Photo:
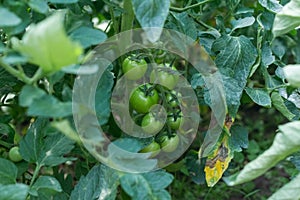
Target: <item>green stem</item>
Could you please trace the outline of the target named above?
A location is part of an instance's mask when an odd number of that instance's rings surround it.
[[[32,186],[36,178],[37,177],[41,167],[38,163],[33,174],[32,178],[30,182],[30,188]]]
[[[1,140],[0,141],[0,145],[6,147],[4,148],[8,148],[8,149],[12,147],[13,145],[10,144]]]
[[[206,0],[189,6],[183,7],[185,8],[170,7],[170,11],[181,12],[183,12],[192,8],[194,8],[202,5],[211,1],[213,0]]]
[[[26,76],[26,74],[19,71],[15,69],[11,66],[7,64],[0,59],[0,66],[1,66],[12,75],[16,77],[27,84],[31,84],[32,83],[30,78]]]
[[[134,16],[133,7],[132,9],[132,4],[131,0],[124,0],[124,12],[122,16],[121,27],[121,32],[123,32],[131,29],[133,24]]]

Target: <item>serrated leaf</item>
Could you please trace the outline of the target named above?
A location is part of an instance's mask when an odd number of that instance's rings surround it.
[[[268,200],[284,200],[282,199],[289,200],[289,199],[292,200],[300,199],[300,174],[294,178],[288,183],[281,188],[270,197],[269,196]]]
[[[287,119],[292,120],[295,116],[295,114],[294,114],[289,110],[285,104],[283,99],[279,93],[278,92],[274,92],[271,94],[271,98],[273,106],[287,118]]]
[[[72,192],[70,198],[72,200],[90,200],[94,199],[109,200],[113,200],[116,198],[117,192],[117,188],[119,184],[119,177],[117,173],[117,172],[110,168],[103,165],[95,165],[89,172],[86,176],[82,176]]]
[[[258,2],[265,8],[268,10],[273,12],[276,13],[280,12],[282,8],[282,5],[276,0],[259,0]]]
[[[43,195],[41,196],[46,196],[50,197],[56,193],[61,192],[62,190],[62,189],[59,182],[53,177],[47,176],[40,176],[35,182],[30,189],[29,193],[34,196],[38,196]]]
[[[72,41],[67,37],[63,24],[64,16],[63,12],[56,12],[56,13],[35,25],[31,25],[29,30],[25,33],[21,41],[15,38],[12,40],[13,48],[28,57],[30,63],[36,64],[42,68],[45,73],[55,72],[66,66],[77,63],[79,61],[79,57],[83,51],[80,45]]]
[[[294,121],[296,122],[291,122],[287,124],[279,126],[280,132],[276,135],[272,145],[269,149],[259,156],[254,160],[246,165],[242,171],[229,177],[223,178],[229,186],[240,184],[250,181],[262,175],[268,170],[276,165],[280,161],[289,155],[296,152],[300,150],[300,133],[299,135],[300,129],[300,121]]]
[[[29,188],[27,185],[23,184],[22,184],[16,183],[18,184],[6,185],[1,185],[0,183],[0,200],[26,200],[27,196],[27,195]]]
[[[47,135],[47,130],[48,120],[38,118],[30,127],[25,137],[21,140],[20,145],[20,152],[24,160],[30,163],[35,163],[40,166],[55,166],[65,162],[72,158],[66,158],[62,156],[71,151],[74,147],[74,141],[70,140],[65,136],[61,134],[56,133],[56,134]]]
[[[93,45],[97,45],[106,40],[107,37],[105,33],[97,29],[96,29],[89,27],[80,27],[72,32],[70,35],[70,37],[75,41],[79,41],[83,48],[85,48],[89,47]]]
[[[121,177],[120,181],[122,188],[132,199],[133,200],[147,199],[151,199],[155,198],[152,196],[162,197],[157,199],[167,199],[165,200],[171,199],[170,195],[167,194],[164,189],[166,187],[171,183],[173,179],[172,175],[166,172],[160,170],[160,171],[151,172],[142,174],[126,174]],[[156,182],[153,182],[155,178]]]
[[[5,27],[19,25],[17,24],[21,23],[21,19],[15,14],[6,8],[2,7],[0,7],[0,27]]]
[[[215,62],[219,70],[222,75],[226,97],[229,115],[234,116],[236,113],[240,104],[240,99],[248,78],[251,69],[256,60],[257,54],[256,48],[253,45],[250,40],[244,36],[236,37],[232,37],[227,35],[223,35],[215,41],[213,45],[213,49],[215,52],[219,52],[216,58]]]
[[[271,107],[271,98],[267,90],[266,89],[258,88],[252,88],[246,87],[245,90],[246,92],[253,101],[257,104],[261,106],[270,107]]]
[[[300,25],[300,1],[298,0],[292,0],[284,6],[281,11],[277,13],[274,20],[273,29],[272,31],[275,37],[287,33]]]
[[[232,32],[238,29],[247,27],[253,25],[254,21],[255,23],[255,19],[252,15],[251,17],[247,17],[231,21],[232,27],[232,31],[230,32]]]
[[[295,87],[300,87],[300,65],[298,64],[296,65],[288,65],[285,67],[283,69],[285,76],[289,82],[289,83]]]
[[[170,2],[170,0],[163,0],[165,1],[157,0],[149,0],[145,1],[141,0],[132,0],[133,9],[135,13],[135,15],[138,21],[141,25],[142,27],[145,31],[149,40],[152,42],[154,42],[158,40],[161,34],[162,30],[158,29],[153,29],[153,27],[156,28],[163,28],[163,26],[169,12]]]
[[[3,185],[16,183],[16,181],[18,169],[15,165],[15,164],[8,160],[1,158],[0,159],[0,184],[4,184]],[[1,195],[1,191],[0,193]]]

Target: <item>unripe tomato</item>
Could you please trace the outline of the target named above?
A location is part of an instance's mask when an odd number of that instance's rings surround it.
[[[151,113],[149,113],[145,115],[142,120],[142,129],[147,133],[153,135],[151,134],[155,134],[157,133],[163,128],[164,124],[162,122],[155,118],[155,116]]]
[[[152,152],[151,156],[149,157],[154,157],[159,154],[160,150],[160,145],[156,142],[154,141],[140,151],[140,153],[148,153]]]
[[[146,86],[143,85],[134,90],[129,100],[131,107],[139,113],[145,113],[149,112],[150,108],[154,105],[158,103],[159,98],[158,93],[155,89],[151,89],[152,86],[149,84],[144,85]],[[146,91],[143,90],[148,90]]]
[[[171,137],[167,136],[163,136],[161,139],[161,147],[162,151],[167,152],[171,152],[175,151],[179,144],[179,137],[176,135]]]
[[[157,67],[159,68],[154,68],[150,75],[150,82],[153,83],[159,84],[164,86],[171,90],[175,87],[178,81],[179,77],[178,73],[177,75],[177,69],[173,66],[168,68],[169,64],[164,64],[166,65],[161,64]]]
[[[147,62],[143,59],[134,59],[130,57],[128,57],[123,61],[122,65],[122,69],[124,74],[127,79],[132,80],[137,80],[143,77],[147,70]]]
[[[12,160],[14,162],[18,162],[22,160],[22,158],[19,151],[19,147],[15,146],[16,147],[12,147],[10,150],[8,155],[10,160]]]
[[[176,108],[180,106],[180,99],[182,96],[181,94],[173,90],[169,93],[167,93],[166,98],[167,104],[172,108]]]
[[[179,129],[180,126],[183,121],[182,112],[177,113],[169,112],[168,114],[167,123],[170,127],[171,128],[175,130]]]

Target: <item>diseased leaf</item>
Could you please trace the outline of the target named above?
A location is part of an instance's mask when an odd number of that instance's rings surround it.
[[[29,188],[27,185],[23,184],[16,183],[18,184],[5,185],[1,185],[0,183],[0,200],[26,200],[27,195]]]
[[[254,160],[246,165],[242,171],[229,177],[224,178],[226,183],[231,186],[241,184],[252,180],[262,175],[268,170],[276,165],[280,161],[289,155],[296,152],[300,150],[300,133],[299,135],[300,129],[300,121],[294,121],[296,122],[291,122],[287,124],[279,126],[280,132],[276,135],[272,145],[269,149],[259,156]]]
[[[282,5],[278,2],[280,1],[274,0],[259,0],[258,2],[264,7],[268,10],[273,12],[276,13],[280,12],[282,8]]]
[[[214,52],[219,52],[216,58],[215,62],[219,70],[222,75],[225,91],[228,108],[229,115],[234,116],[237,112],[238,108],[240,104],[240,99],[248,78],[251,69],[256,60],[257,54],[256,49],[253,45],[249,39],[244,36],[236,37],[232,37],[227,35],[223,35],[214,42],[213,47]]]
[[[0,184],[6,185],[8,184],[12,184],[16,183],[17,174],[18,170],[14,163],[11,162],[11,161],[1,158],[0,159]],[[0,193],[1,195],[1,191]]]
[[[132,0],[133,9],[135,13],[135,15],[138,21],[141,25],[142,27],[145,31],[149,40],[153,42],[157,41],[161,34],[162,30],[160,29],[154,29],[157,28],[162,28],[169,12],[170,2],[170,0],[166,0],[162,1],[160,0],[149,0],[145,1],[141,0]]]
[[[14,26],[19,24],[20,22],[21,24],[21,19],[15,14],[6,8],[2,7],[0,7],[0,27]]]
[[[267,90],[266,89],[256,88],[250,88],[246,87],[245,90],[246,92],[253,101],[257,104],[261,106],[270,107],[271,107],[271,98]]]
[[[25,33],[21,41],[15,38],[12,40],[13,48],[28,57],[30,63],[36,64],[42,68],[45,73],[55,72],[66,66],[77,63],[79,61],[79,57],[83,51],[80,45],[70,40],[67,36],[63,26],[63,22],[64,16],[63,12],[56,12],[56,13],[35,25],[31,25],[29,30]]]
[[[116,198],[117,192],[117,188],[119,184],[119,177],[117,171],[103,165],[95,165],[89,172],[86,176],[82,176],[72,192],[70,198],[70,200],[90,200],[94,199],[109,200],[113,200]]]
[[[300,25],[300,1],[298,0],[292,0],[284,6],[281,11],[276,14],[274,21],[273,29],[272,31],[275,37],[289,32],[294,29]]]
[[[300,65],[298,64],[296,65],[288,65],[285,67],[283,69],[285,76],[289,82],[289,83],[295,87],[300,87]]]
[[[274,92],[271,94],[271,98],[273,106],[287,118],[287,119],[292,120],[295,116],[295,114],[294,114],[289,110],[285,104],[283,99],[279,93],[278,92]]]

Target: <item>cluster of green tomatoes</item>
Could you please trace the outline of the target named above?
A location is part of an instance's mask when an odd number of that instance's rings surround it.
[[[163,63],[155,65],[150,74],[150,83],[142,84],[135,88],[131,94],[129,101],[132,118],[136,120],[134,121],[141,126],[145,133],[149,134],[149,137],[153,136],[153,140],[150,144],[140,151],[142,153],[152,152],[152,157],[156,156],[161,150],[164,152],[171,152],[175,151],[179,144],[180,139],[176,132],[182,125],[184,120],[182,112],[180,108],[181,98],[181,94],[173,90],[179,80],[179,73],[172,63]],[[133,54],[125,59],[122,64],[122,68],[125,78],[131,80],[138,80],[144,76],[148,69],[148,64],[144,58],[140,58]],[[167,113],[166,123],[159,119],[159,112],[152,112],[151,107],[158,104],[162,105],[165,109]]]

